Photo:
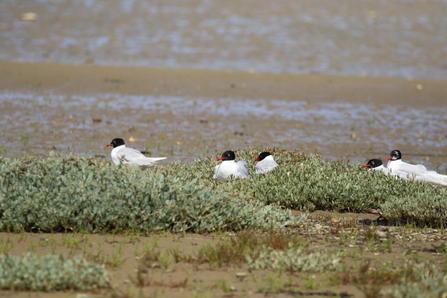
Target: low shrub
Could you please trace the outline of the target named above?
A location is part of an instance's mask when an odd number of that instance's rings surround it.
[[[206,232],[221,230],[239,230],[247,228],[261,228],[280,227],[297,224],[303,218],[296,218],[288,211],[284,211],[274,206],[265,206],[260,202],[239,200],[233,193],[217,188],[209,180],[196,178],[190,179],[187,168],[182,172],[173,171],[168,168],[154,167],[147,171],[127,166],[116,167],[108,162],[76,156],[52,156],[41,159],[30,157],[15,160],[5,159],[0,162],[0,231],[59,231],[116,232],[128,230],[145,231]]]
[[[317,251],[317,252],[306,253],[304,246],[296,248],[292,248],[281,250],[266,249],[259,254],[256,258],[253,258],[249,255],[246,256],[248,264],[254,269],[270,269],[282,271],[305,272],[320,272],[333,271],[338,268],[340,261],[340,253],[338,252],[333,253]]]
[[[393,298],[420,298],[443,297],[447,297],[447,275],[443,272],[438,270],[432,266],[425,264],[417,264],[415,270],[416,274],[412,277],[417,280],[408,280],[404,277],[401,282],[386,292],[386,297]]]
[[[57,255],[37,256],[28,254],[22,257],[7,255],[0,255],[0,289],[7,290],[25,290],[48,291],[71,290],[84,290],[98,288],[104,288],[109,286],[109,273],[101,266],[87,261],[81,257],[67,258],[61,255]]]
[[[324,210],[342,212],[366,212],[372,209],[380,209],[382,216],[389,219],[397,219],[413,223],[435,227],[442,226],[447,219],[447,188],[433,186],[426,183],[406,181],[344,161],[325,162],[319,155],[307,155],[299,151],[287,151],[276,148],[267,148],[273,155],[279,166],[268,174],[254,174],[254,160],[261,150],[250,149],[236,151],[237,160],[245,160],[251,176],[247,179],[230,179],[224,182],[213,179],[214,166],[218,164],[215,157],[208,156],[190,163],[174,161],[164,167],[156,166],[143,171],[127,166],[116,167],[108,161],[76,156],[50,156],[45,158],[29,157],[17,159],[1,159],[0,164],[0,231],[87,231],[91,232],[120,231],[132,229],[139,231],[206,232],[220,230],[231,230],[236,231],[249,228],[276,228],[299,224],[305,217],[294,217],[288,209],[305,211]]]

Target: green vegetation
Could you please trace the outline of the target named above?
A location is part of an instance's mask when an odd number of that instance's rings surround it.
[[[208,157],[189,164],[174,162],[168,165],[168,169],[184,174],[191,179],[199,179],[209,181],[215,185],[217,189],[223,189],[242,199],[258,201],[267,204],[271,204],[291,209],[311,212],[317,210],[325,210],[341,212],[367,212],[371,209],[379,209],[383,218],[421,226],[442,227],[447,219],[447,188],[435,186],[421,182],[412,182],[385,175],[379,171],[369,170],[347,161],[339,161],[327,162],[317,155],[307,155],[299,151],[286,151],[276,148],[267,148],[274,156],[280,167],[265,175],[256,175],[253,170],[255,165],[254,159],[260,150],[251,149],[236,151],[237,160],[246,160],[252,176],[248,180],[232,179],[223,183],[212,181],[213,167],[216,163],[214,158]]]
[[[80,257],[75,257],[71,259],[56,255],[38,256],[28,254],[23,257],[19,257],[7,255],[0,256],[0,289],[25,290],[53,291],[56,290],[81,290],[108,287],[109,279],[109,274],[102,266],[89,262]]]
[[[369,171],[351,163],[342,161],[326,162],[318,156],[309,156],[297,151],[285,151],[269,147],[280,166],[270,173],[261,175],[252,174],[250,179],[231,179],[223,183],[212,179],[214,167],[217,163],[213,157],[207,157],[188,164],[174,161],[164,167],[154,167],[145,171],[127,166],[115,167],[106,161],[76,156],[49,156],[44,158],[28,157],[17,159],[0,159],[0,231],[63,231],[116,232],[132,230],[137,232],[160,231],[187,232],[236,231],[246,229],[294,226],[305,218],[296,218],[284,208],[306,211],[323,210],[359,212],[366,212],[370,209],[380,209],[384,217],[421,225],[440,227],[447,219],[447,189],[425,183],[404,181],[375,171]],[[248,168],[253,169],[258,150],[249,149],[237,151],[238,160],[248,160]]]
[[[232,192],[216,187],[215,181],[192,176],[193,169],[184,168],[182,172],[176,170],[176,165],[167,168],[155,167],[143,172],[139,169],[125,166],[116,167],[107,162],[76,156],[51,156],[43,159],[30,157],[16,160],[2,159],[0,166],[0,231],[36,231],[49,232],[62,231],[115,232],[132,231],[139,232],[162,231],[185,232],[208,232],[222,230],[231,230],[235,231],[248,228],[262,228],[281,227],[298,224],[304,218],[295,218],[289,211],[285,211],[275,206],[264,206],[262,202],[241,200]]]
[[[247,258],[249,265],[255,269],[267,269],[284,270],[298,272],[319,272],[332,271],[336,270],[340,262],[340,253],[313,252],[307,253],[304,248],[293,249],[293,247],[285,250],[273,250],[269,249],[264,251],[255,259],[252,259],[249,255]]]
[[[219,267],[231,265],[238,265],[247,262],[247,255],[251,255],[250,259],[257,259],[262,252],[266,249],[275,249],[279,250],[291,247],[296,247],[305,246],[306,242],[302,240],[300,236],[286,232],[280,231],[259,231],[255,233],[254,231],[243,231],[228,239],[222,240],[213,245],[205,246],[199,250],[197,261],[201,263],[209,263]]]

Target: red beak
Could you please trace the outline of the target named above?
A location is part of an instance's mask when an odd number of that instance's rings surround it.
[[[113,145],[109,143],[109,144],[106,145],[106,147],[108,147],[113,146]]]
[[[362,166],[364,167],[362,168],[366,167],[368,167],[370,166],[366,164]]]
[[[217,161],[225,159],[222,157],[220,157],[215,160]]]
[[[387,158],[387,161],[391,160],[393,158],[391,156]]]
[[[259,158],[255,158],[257,159],[254,159],[254,161],[259,161]]]

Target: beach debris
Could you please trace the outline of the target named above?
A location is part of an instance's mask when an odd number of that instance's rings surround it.
[[[368,18],[371,19],[376,19],[377,17],[377,12],[375,11],[369,11],[368,14]]]
[[[22,13],[21,18],[22,21],[35,21],[37,18],[37,14],[32,12],[28,12],[26,13]]]
[[[247,273],[243,272],[238,272],[237,274],[236,272],[236,277],[240,280],[242,281],[247,275]]]

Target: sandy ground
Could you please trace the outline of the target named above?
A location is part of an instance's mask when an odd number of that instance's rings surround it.
[[[168,255],[169,249],[177,249],[182,256],[197,256],[200,248],[234,236],[230,234],[210,235],[187,234],[183,235],[150,235],[144,236],[65,234],[36,234],[22,233],[18,234],[0,233],[0,241],[2,252],[19,255],[29,252],[40,255],[61,253],[70,256],[80,255],[89,260],[104,263],[111,276],[111,285],[114,290],[42,293],[5,291],[0,291],[0,297],[141,297],[225,297],[295,297],[300,295],[315,297],[365,297],[361,289],[350,283],[332,286],[323,286],[332,274],[285,273],[281,274],[262,270],[251,270],[247,265],[218,267],[207,264],[195,265],[170,261],[166,264],[161,260],[157,262],[141,263],[145,253],[150,251]],[[370,242],[361,240],[344,242],[340,240],[340,235],[316,230],[297,229],[296,233],[302,236],[303,241],[309,242],[309,250],[339,249],[352,256],[342,260],[348,264],[362,260],[371,263],[371,267],[379,267],[387,262],[399,262],[412,255],[435,264],[444,264],[444,255],[435,252],[434,247],[439,246],[440,237],[446,237],[442,233],[430,235],[428,240],[414,230],[402,227],[406,231],[409,238],[400,238],[394,234],[393,230],[379,224],[379,228],[389,235],[389,240],[392,248],[388,252],[385,240],[379,241],[372,247]],[[365,214],[337,214],[319,211],[310,215],[314,225],[330,225],[331,229],[340,228],[346,232],[370,228],[372,223],[377,219],[377,215]],[[260,285],[266,285],[271,277],[284,281],[290,277],[294,286],[286,291],[273,294],[267,294],[259,292]],[[143,265],[145,269],[147,281],[152,285],[141,287],[136,286],[137,271]],[[320,285],[315,290],[306,285],[305,281],[314,277]],[[246,274],[243,278],[237,277],[238,272]],[[222,283],[226,285],[226,292],[221,287]],[[390,287],[384,284],[383,289]]]

